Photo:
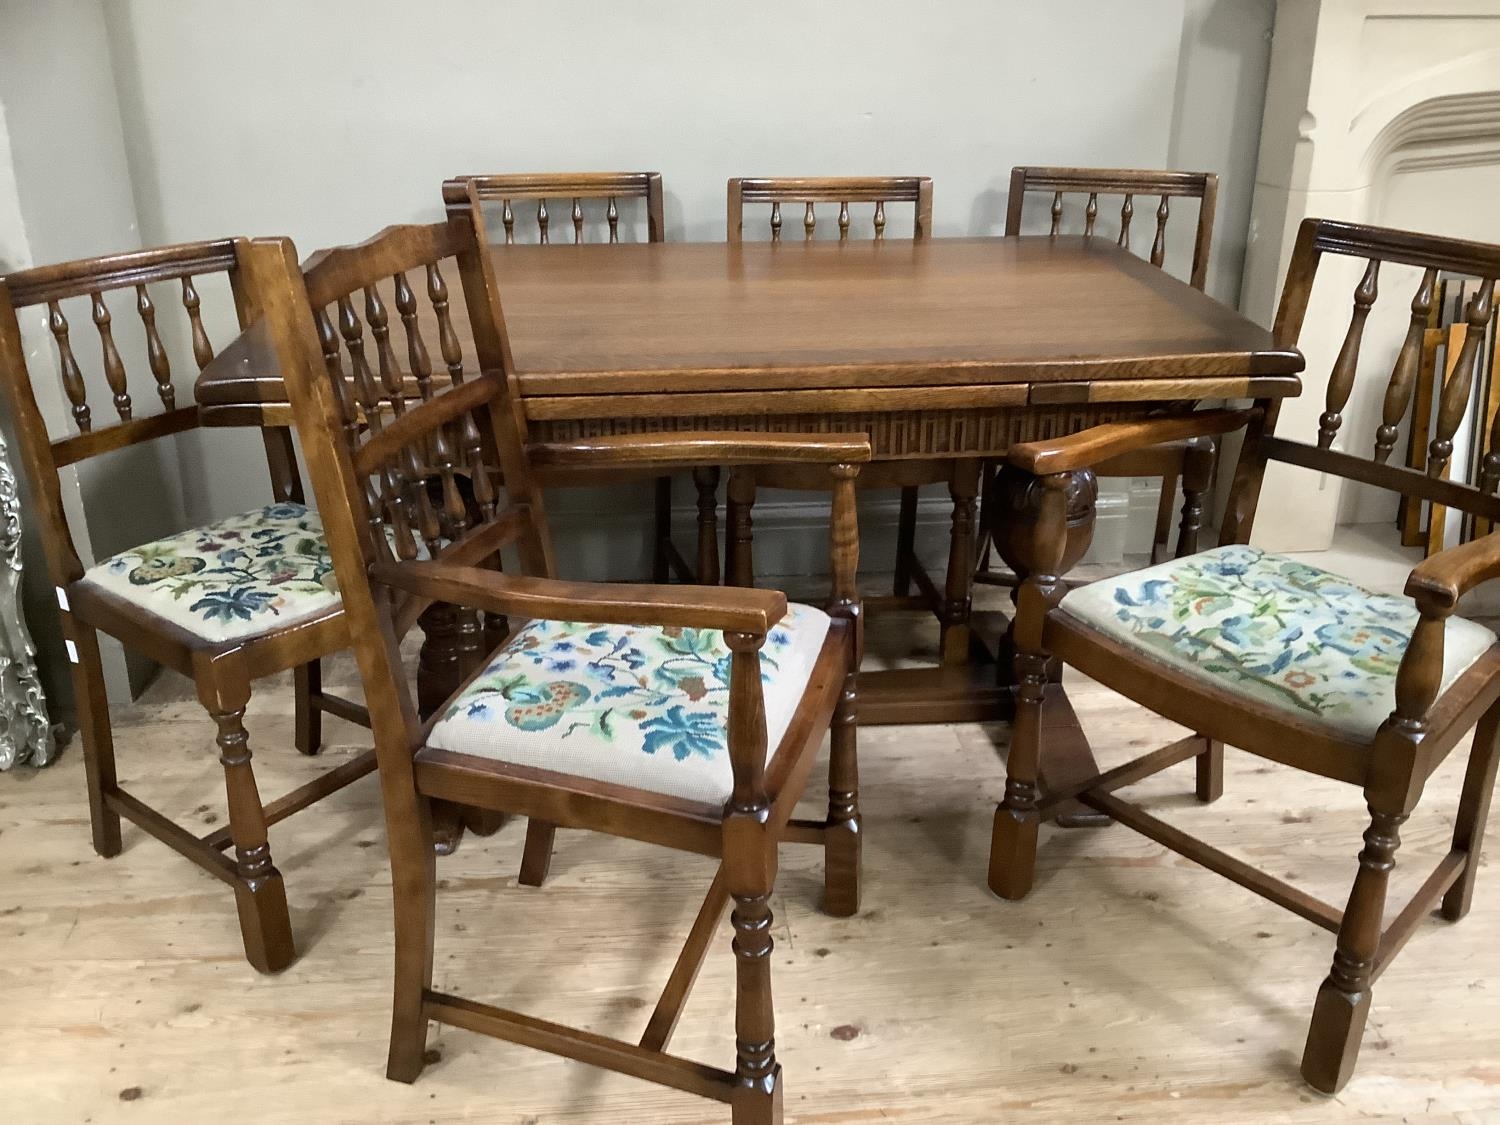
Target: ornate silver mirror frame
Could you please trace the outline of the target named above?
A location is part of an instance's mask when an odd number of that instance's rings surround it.
[[[20,593],[22,564],[21,553],[21,515],[17,482],[8,461],[5,439],[0,436],[0,771],[22,762],[45,766],[54,756],[55,746],[44,696],[34,663],[35,649],[23,618]]]

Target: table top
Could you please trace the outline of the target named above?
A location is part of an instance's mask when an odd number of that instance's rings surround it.
[[[618,393],[627,383],[638,392],[1036,382],[1084,379],[1296,374],[1304,364],[1297,350],[1274,347],[1270,333],[1106,239],[1034,236],[1009,238],[755,243],[665,243],[626,245],[514,246],[491,249],[522,394]]]
[[[843,390],[907,388],[953,401],[980,387],[1018,402],[1084,401],[1092,384],[1123,388],[1131,398],[1253,397],[1297,394],[1303,356],[1236,312],[1105,239],[1024,235],[1006,238],[756,243],[678,243],[499,246],[491,249],[520,389],[541,408],[575,396],[745,392]],[[286,392],[262,339],[253,328],[220,354],[199,377],[197,401],[227,424],[253,422],[236,405],[286,403]]]

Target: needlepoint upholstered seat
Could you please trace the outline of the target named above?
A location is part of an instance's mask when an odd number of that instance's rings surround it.
[[[1368,742],[1394,709],[1396,675],[1420,613],[1411,598],[1369,592],[1341,576],[1297,560],[1236,543],[1076,589],[1063,598],[1058,610],[1120,641],[1142,655],[1211,681],[1224,690],[1280,709],[1344,735]],[[1497,642],[1494,632],[1476,623],[1456,616],[1447,618],[1441,694]]]
[[[721,804],[732,794],[733,777],[727,740],[731,653],[721,631],[678,627],[608,625],[538,620],[521,629],[447,709],[428,737],[427,746],[472,756],[560,772],[697,801]],[[785,618],[768,632],[760,657],[768,745],[779,745],[802,698],[829,629],[829,615],[808,605],[790,604]]]
[[[123,551],[86,570],[83,580],[205,640],[220,642],[242,639],[324,614],[340,605],[331,560],[318,514],[300,503],[273,504]]]

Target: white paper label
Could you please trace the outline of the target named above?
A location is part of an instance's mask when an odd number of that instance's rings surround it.
[[[70,639],[66,639],[65,642],[68,658],[72,664],[79,664],[80,662],[77,648],[74,642]]]
[[[61,587],[55,587],[58,603],[61,609],[66,612],[71,610],[65,590]]]

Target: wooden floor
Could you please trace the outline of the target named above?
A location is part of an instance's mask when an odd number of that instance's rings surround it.
[[[1377,989],[1358,1077],[1331,1102],[1303,1088],[1295,1072],[1313,996],[1331,955],[1332,937],[1120,828],[1045,832],[1036,892],[1021,905],[998,902],[983,885],[991,813],[1002,786],[1003,727],[874,728],[861,734],[867,891],[861,916],[839,921],[817,913],[818,854],[787,846],[775,900],[775,984],[789,1123],[834,1122],[1500,1120],[1500,884],[1481,877],[1474,913],[1461,925],[1426,922]],[[228,890],[127,825],[125,854],[104,862],[90,848],[77,748],[49,769],[0,776],[0,1117],[6,1123],[286,1123],[728,1123],[728,1108],[452,1029],[431,1033],[435,1064],[410,1088],[383,1079],[390,967],[390,884],[373,777],[272,831],[276,861],[286,876],[301,958],[280,978],[258,978],[242,959]],[[489,840],[470,840],[440,866],[438,986],[610,1034],[637,1035],[711,873],[710,862],[616,840],[562,833],[550,883],[541,891],[516,886],[522,826],[513,822]],[[1364,821],[1359,794],[1231,753],[1226,797],[1214,807],[1194,804],[1188,765],[1138,787],[1152,808],[1337,902],[1346,894]],[[120,719],[121,780],[145,798],[206,828],[224,815],[208,723],[179,680],[168,677]],[[333,721],[323,761],[303,760],[290,749],[290,689],[282,684],[255,699],[249,725],[267,795],[353,754],[363,732]],[[727,924],[686,1012],[674,1051],[730,1066],[732,970]],[[1120,759],[1176,732],[1095,685],[1075,683],[1072,695],[1105,760]],[[1450,759],[1405,832],[1396,893],[1409,890],[1446,846],[1460,768]],[[329,679],[348,683],[353,668],[340,662]]]

